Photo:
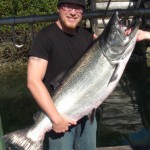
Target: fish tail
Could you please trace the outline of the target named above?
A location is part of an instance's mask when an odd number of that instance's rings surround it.
[[[10,133],[3,136],[2,139],[5,143],[12,145],[16,148],[20,150],[42,150],[43,140],[42,138],[41,141],[32,141],[32,139],[27,137],[27,131],[28,133],[29,129],[23,129],[25,130],[20,130],[13,132]]]

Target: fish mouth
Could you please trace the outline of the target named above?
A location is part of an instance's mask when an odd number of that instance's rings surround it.
[[[102,34],[103,35],[100,44],[100,46],[104,47],[103,53],[105,56],[109,61],[110,62],[120,61],[126,57],[129,52],[130,54],[131,48],[129,47],[133,47],[135,45],[137,32],[139,28],[141,20],[140,18],[132,19],[132,22],[129,24],[124,24],[123,20],[127,21],[127,19],[122,17],[123,18],[119,17],[118,12],[116,12],[111,18],[109,22],[104,30]]]
[[[120,28],[117,30],[121,32],[123,38],[122,40],[124,47],[124,51],[120,57],[116,59],[120,60],[124,59],[126,55],[127,56],[130,52],[130,49],[127,49],[132,46],[130,45],[135,45],[137,32],[141,23],[141,18],[135,18],[137,19],[132,19],[131,21],[127,19],[126,22],[127,20],[127,24],[122,23],[122,19],[120,19],[118,20],[118,24]]]
[[[119,18],[119,16],[117,21],[118,21],[117,25],[118,23],[118,30],[122,36],[123,38],[124,43],[125,45],[129,44],[131,39],[133,39],[134,36],[136,36],[136,34],[139,28],[141,22],[141,18],[138,18],[130,20],[127,18]]]

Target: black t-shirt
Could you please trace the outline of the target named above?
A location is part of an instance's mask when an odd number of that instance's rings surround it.
[[[82,27],[78,27],[77,34],[75,35],[70,35],[65,33],[58,27],[56,23],[54,23],[41,30],[35,38],[29,52],[29,56],[33,56],[38,57],[44,59],[46,59],[48,62],[47,70],[43,81],[47,88],[49,89],[49,85],[52,79],[58,75],[62,72],[66,70],[76,62],[82,55],[85,52],[89,45],[93,40],[92,34],[83,28]]]

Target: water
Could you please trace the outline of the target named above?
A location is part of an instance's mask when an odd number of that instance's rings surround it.
[[[129,63],[123,75],[121,80],[115,90],[105,102],[101,105],[100,110],[102,111],[97,111],[98,126],[97,137],[97,147],[111,146],[130,145],[133,147],[150,146],[150,84],[150,68],[146,64],[146,62],[141,62],[139,63]],[[20,68],[18,71],[13,68],[5,74],[1,73],[0,80],[0,113],[2,121],[3,130],[4,134],[16,130],[21,129],[33,124],[33,114],[39,109],[37,105],[33,99],[26,86],[26,68]],[[102,117],[98,117],[102,115]]]
[[[2,121],[3,129],[4,134],[14,130],[23,128],[33,123],[32,115],[38,110],[38,108],[33,99],[26,86],[26,68],[22,67],[24,68],[19,67],[21,68],[16,70],[15,68],[9,69],[9,71],[2,73],[0,77],[0,113]]]
[[[108,146],[127,145],[131,145],[134,149],[134,147],[138,148],[142,150],[150,150],[150,94],[150,68],[146,66],[146,62],[141,62],[143,63],[129,63],[121,79],[121,80],[115,90],[106,101],[102,104],[103,114],[102,120],[100,124],[100,129],[98,139],[98,146]]]

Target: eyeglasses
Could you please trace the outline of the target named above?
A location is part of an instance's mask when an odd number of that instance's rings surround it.
[[[82,6],[78,5],[68,4],[65,3],[61,5],[62,9],[66,11],[70,11],[69,12],[73,10],[74,8],[76,12],[77,13],[83,13],[84,9]]]

